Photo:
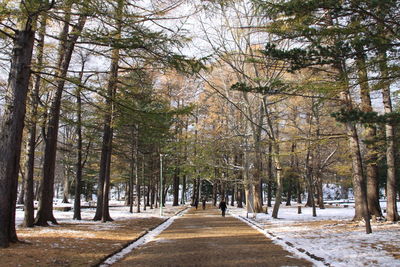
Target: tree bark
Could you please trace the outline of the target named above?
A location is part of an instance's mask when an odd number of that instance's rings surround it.
[[[350,151],[352,159],[353,177],[353,185],[355,201],[355,213],[354,220],[359,220],[363,218],[366,224],[366,232],[367,234],[372,232],[368,207],[367,197],[365,176],[364,175],[362,161],[358,133],[355,125],[351,122],[346,122],[345,124],[348,138]],[[350,97],[348,82],[346,89],[342,91],[340,96],[343,102],[344,107],[347,111],[352,109],[352,101]],[[345,81],[347,81],[347,77],[345,73],[342,72],[340,68],[338,68]]]
[[[311,159],[311,153],[310,148],[311,150],[310,144],[308,144],[307,151],[307,155],[305,161],[305,171],[306,179],[308,190],[308,197],[306,206],[308,206],[312,207],[312,213],[313,217],[317,217],[316,211],[316,207],[315,202],[314,193],[313,176],[312,178],[313,173],[310,161]],[[310,127],[311,125],[311,119],[310,121]]]
[[[110,148],[107,155],[106,172],[104,181],[103,194],[102,217],[101,220],[102,222],[113,221],[113,220],[110,215],[109,210],[109,195],[111,168],[112,145],[112,143],[113,130],[111,127],[110,137],[111,136],[110,141],[109,139],[108,147]]]
[[[36,137],[36,129],[37,125],[38,113],[39,94],[41,83],[41,79],[40,75],[36,75],[34,87],[30,95],[30,116],[28,132],[28,142],[27,159],[26,170],[25,187],[24,216],[23,227],[34,227],[34,166],[35,159]],[[43,66],[43,56],[44,44],[47,20],[47,15],[43,14],[41,18],[39,31],[39,35],[37,47],[37,69],[40,70]]]
[[[397,192],[396,185],[396,165],[395,167],[396,149],[394,139],[395,136],[394,131],[394,125],[390,122],[385,123],[386,147],[387,176],[387,220],[390,221],[395,222],[399,220],[399,215],[397,209],[397,201],[396,196]],[[385,114],[391,114],[393,111],[392,105],[390,88],[389,73],[387,63],[386,50],[381,49],[378,56],[379,60],[379,68],[381,76],[382,93],[382,97],[384,108]]]
[[[173,184],[173,206],[178,206],[179,204],[179,183],[180,177],[179,179],[180,172],[180,168],[176,166],[174,169]],[[177,162],[176,160],[176,164],[179,164],[178,160]]]
[[[254,185],[253,185],[251,180],[249,177],[249,165],[248,152],[244,150],[243,157],[243,171],[242,169],[243,175],[243,182],[245,194],[246,204],[246,209],[247,213],[254,213],[256,212],[254,208]],[[247,149],[247,141],[246,144],[245,149]]]
[[[352,152],[353,181],[353,185],[355,200],[355,213],[354,220],[360,220],[362,217],[366,223],[366,232],[371,234],[370,222],[370,218],[368,208],[367,196],[365,178],[363,171],[362,165],[362,161],[359,143],[359,140],[356,127],[351,123],[346,123],[347,133],[349,140],[350,151]]]
[[[276,192],[275,203],[273,208],[272,217],[276,219],[277,217],[278,219],[278,213],[282,198],[283,187],[282,176],[282,169],[280,161],[278,157],[279,153],[279,148],[278,144],[275,143],[273,146],[275,156],[273,157],[275,165],[276,171],[276,180],[277,188]]]
[[[135,161],[134,170],[135,174],[136,190],[136,204],[137,208],[136,212],[139,213],[140,213],[141,194],[140,191],[141,191],[139,177],[138,171],[139,167],[139,153],[138,149],[139,135],[139,127],[140,126],[136,125],[134,127],[134,149],[133,154],[134,152],[133,159]],[[132,184],[132,189],[133,187],[133,182]]]
[[[217,193],[218,189],[217,191],[218,184],[216,180],[214,180],[213,187],[213,206],[216,206],[217,202]]]
[[[94,220],[102,220],[103,222],[112,221],[112,219],[109,213],[109,192],[110,184],[111,162],[113,135],[113,126],[112,126],[114,114],[114,100],[116,93],[118,82],[118,74],[120,55],[120,48],[113,48],[111,55],[111,63],[107,88],[107,95],[105,103],[105,108],[103,132],[103,136],[102,149],[100,161],[100,167],[98,183],[98,198],[96,212]],[[115,11],[115,17],[116,29],[113,37],[118,39],[121,35],[122,25],[122,15],[124,4],[124,0],[118,0],[118,4]]]
[[[272,186],[273,182],[272,163],[272,145],[270,142],[268,146],[267,165],[267,170],[266,168],[267,176],[267,207],[272,207],[272,202],[271,204],[272,198]]]
[[[187,184],[186,186],[187,181],[187,177],[185,173],[182,177],[182,185],[181,198],[181,202],[180,200],[181,205],[184,205],[186,202],[186,190]]]
[[[34,33],[31,29],[32,25],[28,21],[25,30],[20,31],[16,31],[14,38],[14,47],[12,53],[12,57],[8,83],[7,93],[5,101],[6,104],[4,114],[0,122],[0,219],[0,247],[8,247],[10,242],[16,242],[18,240],[15,228],[15,212],[17,193],[20,155],[21,151],[23,129],[26,109],[26,102],[28,91],[31,72],[31,64],[34,40]]]
[[[376,127],[372,125],[369,125],[364,128],[364,133],[363,133],[366,144],[365,162],[366,166],[367,194],[368,207],[370,215],[377,217],[382,217],[382,212],[379,201],[379,193],[378,170],[377,162],[378,160],[378,152],[373,142],[376,138]],[[358,82],[360,86],[361,102],[361,110],[364,112],[373,112],[372,104],[370,96],[370,90],[369,86],[368,81],[367,69],[365,61],[365,56],[362,51],[358,51],[356,61],[357,66]]]
[[[230,205],[233,206],[234,206],[235,197],[236,189],[236,182],[234,187],[232,187],[231,192],[231,201]]]
[[[23,206],[24,202],[25,189],[26,181],[26,176],[22,174],[21,181],[20,189],[19,190],[19,194],[17,200],[17,204],[22,204]],[[22,164],[25,165],[26,165],[26,163]]]
[[[256,149],[256,156],[254,174],[254,209],[255,213],[259,213],[263,212],[262,201],[261,202],[262,197],[261,190],[262,190],[261,186],[262,182],[262,175],[261,177],[262,169],[262,154],[260,150],[260,142],[257,142]]]
[[[76,172],[75,191],[74,208],[74,212],[73,219],[77,220],[81,220],[81,202],[82,180],[83,164],[82,159],[83,161],[82,152],[83,147],[82,130],[82,104],[81,95],[82,87],[78,84],[76,91],[77,105],[77,109],[76,113],[77,117],[77,126],[76,130],[77,136],[77,153]],[[82,83],[83,74],[85,66],[85,62],[83,60],[81,70],[79,74],[79,82]]]
[[[175,152],[175,164],[173,180],[173,206],[178,206],[179,204],[179,192],[180,174],[180,166],[179,168],[180,162],[180,150],[179,148],[179,152],[177,147],[176,146],[174,150]],[[179,135],[181,132],[181,130],[177,122],[175,126],[175,140],[178,144],[180,142],[180,138]],[[178,109],[180,106],[180,102],[178,98]]]
[[[181,203],[182,205],[185,204],[186,200],[187,180],[187,176],[185,173],[182,177],[182,186],[181,199]],[[185,124],[185,137],[184,156],[184,161],[186,162],[188,158],[188,145],[187,141],[188,137],[188,127],[189,123],[187,118]]]
[[[265,115],[265,111],[263,103],[260,103],[259,110],[259,114],[257,120],[258,126],[253,123],[249,124],[251,125],[255,154],[255,158],[253,175],[253,179],[252,185],[254,188],[253,194],[254,198],[254,212],[259,213],[263,212],[261,190],[260,186],[262,179],[262,164],[261,141],[261,137],[262,129],[260,125],[263,125],[264,115]],[[247,108],[251,118],[253,117],[251,109],[249,103]],[[249,102],[248,98],[247,93],[243,93],[244,98],[248,104]]]
[[[64,165],[64,175],[63,180],[64,178],[63,185],[63,198],[62,203],[69,203],[70,191],[70,180],[69,176],[70,172],[69,170],[69,166]]]

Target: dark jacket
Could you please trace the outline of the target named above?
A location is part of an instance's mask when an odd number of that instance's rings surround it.
[[[221,201],[219,205],[219,208],[222,210],[226,210],[227,208],[226,202],[225,201]]]

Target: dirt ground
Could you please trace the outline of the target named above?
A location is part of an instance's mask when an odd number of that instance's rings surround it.
[[[0,249],[0,266],[3,267],[51,267],[56,266],[69,267],[92,266],[98,263],[108,255],[122,248],[124,245],[137,238],[147,230],[156,226],[164,220],[153,216],[152,218],[141,218],[110,223],[95,223],[91,221],[81,221],[81,223],[67,224],[61,224],[57,226],[47,227],[37,227],[30,229],[19,229],[17,232],[19,238],[23,243],[12,244],[9,248],[4,249]]]
[[[288,252],[284,250],[279,246],[274,244],[263,235],[246,224],[230,216],[222,217],[217,209],[213,209],[209,208],[204,211],[192,209],[185,215],[175,220],[173,224],[152,241],[141,247],[135,250],[113,266],[119,267],[126,266],[247,266],[312,266],[311,262],[296,258]]]

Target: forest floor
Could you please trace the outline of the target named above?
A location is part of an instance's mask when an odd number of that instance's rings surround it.
[[[83,215],[83,221],[69,220],[72,216],[72,212],[57,212],[56,217],[60,224],[47,227],[21,228],[17,228],[17,233],[20,243],[13,244],[8,248],[0,250],[0,266],[15,267],[19,266],[24,267],[44,267],[57,266],[67,267],[94,266],[102,262],[105,258],[119,250],[148,231],[157,226],[171,216],[186,207],[169,207],[165,209],[165,217],[158,217],[158,209],[143,211],[139,214],[130,214],[125,207],[111,209],[111,215],[116,221],[104,223],[92,221],[94,210],[84,210]],[[59,219],[60,215],[64,217]]]

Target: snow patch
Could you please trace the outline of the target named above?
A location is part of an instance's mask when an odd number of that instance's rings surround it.
[[[302,258],[307,260],[313,263],[315,265],[313,266],[321,267],[326,265],[321,262],[322,261],[318,261],[312,258],[306,254],[300,251],[292,246],[289,246],[286,242],[281,239],[278,238],[270,233],[261,226],[254,222],[250,222],[242,217],[234,214],[230,214],[234,217],[244,222],[254,229],[260,232],[270,239],[276,244],[282,246],[283,248],[299,258]]]
[[[324,209],[317,209],[317,217],[312,217],[312,209],[302,207],[303,214],[297,214],[297,208],[281,206],[279,210],[279,219],[275,219],[269,214],[249,214],[249,219],[242,219],[250,225],[264,234],[278,244],[297,255],[302,254],[301,251],[307,252],[321,259],[327,264],[340,267],[355,266],[380,266],[387,267],[400,266],[400,252],[398,241],[400,238],[400,223],[376,222],[372,223],[372,234],[365,234],[365,227],[363,223],[355,224],[350,222],[354,215],[354,207],[332,207]],[[243,209],[233,208],[229,212],[235,217],[245,217],[247,212]]]

